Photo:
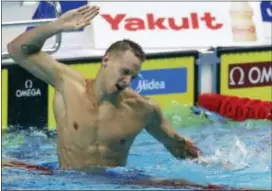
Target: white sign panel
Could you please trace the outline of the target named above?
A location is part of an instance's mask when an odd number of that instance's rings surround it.
[[[110,45],[113,42],[127,38],[138,42],[144,49],[146,53],[152,53],[183,50],[204,50],[210,47],[227,46],[240,46],[271,45],[272,1],[258,2],[155,2],[95,2],[83,0],[84,1],[58,1],[61,7],[63,12],[88,4],[100,6],[100,14],[96,17],[91,25],[80,31],[67,33],[62,33],[62,39],[60,49],[52,55],[57,58],[66,59],[81,57],[101,56]],[[7,1],[2,3],[2,52],[6,52],[8,43],[18,35],[28,30],[28,25],[16,26],[4,26],[5,22],[18,21],[26,21],[38,19],[55,18],[55,9],[51,1],[40,1],[27,3]],[[55,42],[55,36],[46,41],[44,48],[51,48]]]
[[[145,48],[154,48],[158,49],[173,48],[183,48],[188,49],[224,46],[240,46],[267,45],[271,45],[271,33],[272,3],[268,1],[261,11],[261,2],[242,2],[91,2],[91,4],[99,5],[101,9],[100,16],[93,21],[94,33],[95,47],[103,49],[107,48],[114,41],[126,38],[137,41]],[[266,12],[266,15],[270,16],[270,22],[263,22],[262,11]]]

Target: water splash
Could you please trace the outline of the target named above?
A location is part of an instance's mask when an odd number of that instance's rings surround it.
[[[265,152],[260,152],[260,146],[256,145],[255,147],[251,145],[246,145],[239,137],[235,136],[234,136],[228,147],[222,145],[220,146],[213,147],[214,151],[212,155],[200,157],[200,158],[195,160],[196,163],[207,166],[213,167],[217,166],[221,167],[225,170],[230,171],[236,171],[245,170],[254,166],[258,165],[259,167],[262,166],[262,170],[267,169],[268,171],[267,163],[269,159],[270,156]],[[266,166],[266,168],[263,167]],[[257,163],[255,162],[258,161]]]

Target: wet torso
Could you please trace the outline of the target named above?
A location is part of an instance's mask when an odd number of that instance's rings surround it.
[[[149,106],[147,100],[141,97],[132,90],[125,90],[121,93],[120,102],[117,106],[115,106],[108,102],[106,102],[98,106],[97,105],[91,95],[87,93],[86,88],[67,81],[63,86],[62,93],[56,91],[54,97],[54,112],[57,125],[58,143],[57,145],[58,149],[59,161],[62,168],[91,168],[95,166],[121,166],[126,164],[128,153],[131,146],[135,138],[145,126],[149,110]],[[87,84],[93,83],[90,80]]]

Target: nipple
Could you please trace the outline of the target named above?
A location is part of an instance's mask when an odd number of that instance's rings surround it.
[[[73,122],[73,126],[75,130],[78,130],[78,123],[77,122]]]

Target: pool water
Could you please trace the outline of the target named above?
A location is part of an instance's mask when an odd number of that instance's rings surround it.
[[[72,190],[109,189],[164,189],[167,187],[161,186],[152,186],[134,185],[126,184],[124,180],[137,177],[156,177],[168,179],[185,179],[191,182],[203,185],[211,184],[220,185],[224,185],[236,188],[271,189],[271,139],[272,123],[268,121],[246,121],[241,123],[237,123],[228,121],[222,121],[217,115],[212,115],[204,120],[200,115],[191,115],[193,121],[199,121],[192,125],[184,124],[189,115],[176,114],[172,108],[172,112],[166,112],[166,115],[178,132],[191,138],[204,153],[204,157],[193,161],[179,160],[171,156],[163,146],[152,137],[144,130],[139,135],[132,146],[128,159],[128,164],[124,167],[108,168],[105,174],[69,171],[61,171],[57,170],[51,175],[47,175],[37,171],[32,171],[7,167],[2,168],[2,189],[25,189],[60,190],[67,189]],[[49,164],[57,168],[56,136],[54,131],[48,133],[40,130],[21,130],[3,135],[2,140],[2,160],[17,160],[35,164]],[[166,189],[183,189],[173,186]]]

